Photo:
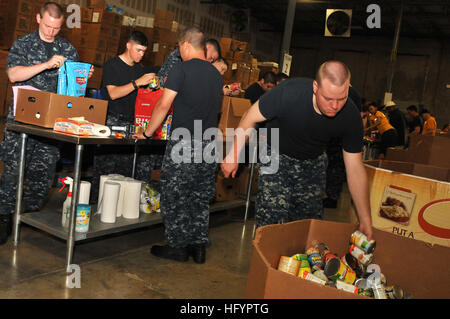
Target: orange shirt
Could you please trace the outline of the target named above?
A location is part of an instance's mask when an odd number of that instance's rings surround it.
[[[432,132],[431,136],[435,136],[436,134],[437,127],[437,123],[434,117],[432,116],[430,116],[428,120],[425,121],[423,126],[422,135],[431,135],[426,133],[431,132]]]
[[[378,123],[376,122],[380,121],[381,125],[380,123],[377,128],[380,134],[382,134],[387,131],[394,128],[389,122],[389,121],[385,115],[385,114],[380,111],[377,111],[373,116],[371,113],[370,118],[370,120],[371,126]]]

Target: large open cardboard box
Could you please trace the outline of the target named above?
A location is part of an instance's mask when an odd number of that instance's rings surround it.
[[[318,284],[277,270],[278,263],[281,256],[291,256],[297,253],[303,253],[311,245],[313,240],[318,240],[327,244],[331,251],[342,257],[347,252],[351,233],[357,229],[358,225],[315,220],[303,220],[284,224],[270,225],[258,228],[253,243],[253,252],[247,287],[246,297],[253,299],[304,299],[323,299],[368,298],[351,293]],[[432,247],[426,243],[406,238],[402,238],[386,232],[374,229],[374,238],[377,243],[373,263],[378,264],[386,277],[388,285],[396,284],[415,298],[450,298],[450,277],[448,273],[450,266],[450,248],[436,245]]]
[[[407,153],[407,161],[410,162],[418,163],[450,168],[450,135],[446,135],[438,136],[426,136],[420,135],[412,136],[410,142],[409,147]]]
[[[365,162],[366,171],[368,175],[370,194],[371,213],[374,227],[395,234],[434,244],[450,247],[450,168],[441,167],[405,162],[375,160]],[[392,206],[400,206],[401,208]]]
[[[19,89],[18,93],[15,120],[21,122],[53,129],[56,118],[66,118],[79,117],[83,116],[86,120],[94,123],[104,125],[106,120],[108,101],[82,97],[75,97],[63,95],[59,95],[51,92],[39,91],[23,89]]]

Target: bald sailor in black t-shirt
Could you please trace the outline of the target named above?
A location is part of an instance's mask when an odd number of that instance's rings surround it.
[[[221,107],[223,82],[219,71],[205,58],[205,43],[204,34],[198,27],[189,27],[180,34],[179,43],[179,49],[183,62],[175,65],[169,73],[162,96],[156,104],[150,121],[144,133],[136,134],[135,138],[149,138],[160,125],[164,119],[172,103],[174,112],[170,140],[168,140],[162,166],[161,183],[161,211],[168,245],[156,245],[152,247],[151,254],[161,258],[171,259],[185,262],[191,255],[196,263],[203,264],[206,259],[206,245],[209,241],[209,203],[215,194],[215,176],[217,164],[214,160],[210,161],[203,157],[203,151],[215,146],[211,138],[207,138],[208,132],[217,132],[218,116]]]
[[[350,71],[346,65],[337,61],[328,61],[321,65],[315,79],[296,78],[285,81],[261,97],[248,111],[243,117],[236,132],[233,148],[225,158],[221,165],[225,177],[235,176],[238,166],[238,157],[248,136],[248,130],[254,127],[256,123],[277,118],[279,133],[279,141],[272,141],[268,146],[272,151],[270,164],[261,164],[256,207],[256,217],[258,226],[280,223],[309,218],[322,219],[323,211],[322,200],[325,188],[326,160],[325,150],[330,138],[341,138],[348,184],[359,218],[361,231],[372,239],[372,227],[367,176],[362,160],[362,149],[363,129],[361,117],[358,109],[348,97],[350,78]],[[278,169],[273,169],[274,159],[278,164]],[[274,154],[278,148],[280,154]],[[268,142],[272,139],[269,133]]]

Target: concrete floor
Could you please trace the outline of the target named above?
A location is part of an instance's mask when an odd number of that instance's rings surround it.
[[[184,299],[209,298],[244,299],[252,249],[252,240],[255,230],[255,224],[252,211],[248,223],[243,223],[244,209],[236,209],[231,211],[211,213],[210,222],[210,236],[212,243],[207,250],[207,262],[202,265],[195,264],[191,259],[186,263],[165,260],[150,255],[149,250],[153,244],[165,242],[163,225],[158,225],[83,242],[76,244],[73,263],[81,266],[81,288],[66,288],[67,275],[65,269],[66,242],[26,225],[21,226],[19,247],[15,248],[11,238],[0,249],[0,298],[90,298],[135,298],[140,299],[177,298]],[[339,202],[338,209],[325,209],[325,219],[330,220],[356,223],[356,217],[349,213],[350,199],[346,187]]]

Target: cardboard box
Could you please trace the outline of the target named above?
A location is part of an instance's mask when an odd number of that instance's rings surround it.
[[[250,100],[247,99],[225,96],[224,95],[221,109],[221,113],[218,127],[222,132],[223,136],[228,138],[226,130],[228,128],[237,128],[241,119],[245,112],[249,109],[251,105]]]
[[[154,26],[154,19],[153,17],[141,16],[137,16],[135,22],[135,26],[138,27],[153,28]]]
[[[114,26],[122,26],[123,22],[123,16],[114,12],[109,11],[104,9],[101,18],[101,24],[105,25]]]
[[[405,162],[375,160],[365,162],[369,182],[371,213],[374,227],[381,230],[405,237],[433,244],[437,244],[450,247],[450,219],[448,214],[450,210],[450,169],[441,167]]]
[[[50,92],[19,89],[18,92],[16,114],[15,119],[16,121],[48,128],[53,128],[56,118],[68,118],[84,116],[86,120],[98,124],[104,125],[106,121],[106,115],[108,102],[104,100],[93,99],[89,98],[60,95]]]
[[[101,8],[101,9],[105,8],[105,0],[87,0],[87,7],[90,8]]]
[[[94,88],[98,89],[101,87],[102,79],[103,68],[101,67],[95,67],[94,70],[94,72],[92,76],[88,81],[87,86],[89,88]],[[105,60],[106,62],[106,59]]]
[[[232,51],[231,48],[232,39],[230,38],[224,38],[224,37],[220,39],[220,46],[222,53],[223,56],[225,52],[230,52]]]
[[[247,50],[247,47],[248,43],[243,41],[233,40],[231,41],[231,45],[230,47],[231,51],[241,51],[243,52]]]
[[[245,165],[241,164],[238,173],[237,180],[237,184],[238,194],[245,196],[247,196],[248,188],[248,182],[250,175],[250,167]],[[258,170],[256,166],[254,169],[254,173],[251,185],[251,195],[255,195],[257,194],[258,184]]]
[[[174,45],[175,44],[177,43],[177,36],[176,32],[172,32],[172,31],[168,29],[164,29],[159,27],[155,27],[153,30],[153,41],[158,42],[160,42]]]
[[[101,50],[89,49],[80,49],[82,48],[78,49],[78,53],[80,58],[80,62],[83,62],[92,64],[96,66],[103,66],[105,59],[105,52]]]
[[[173,12],[159,9],[156,9],[154,21],[154,26],[157,27],[166,29],[171,30],[172,26],[172,22],[174,19],[174,14]]]
[[[357,229],[358,225],[315,220],[303,220],[284,224],[271,225],[258,228],[253,243],[253,251],[247,286],[246,298],[253,299],[348,299],[368,298],[362,296],[318,284],[277,270],[278,264],[281,256],[291,256],[297,253],[304,253],[312,244],[312,240],[317,240],[326,244],[333,253],[342,256],[348,251],[350,234]],[[374,229],[374,238],[377,243],[373,263],[379,265],[382,273],[386,276],[388,285],[397,285],[415,298],[449,298],[450,278],[447,273],[450,266],[450,248],[439,246],[431,247],[424,243],[410,239],[399,237],[389,233]],[[420,270],[413,265],[423,265]],[[415,275],[419,270],[421,275]]]
[[[416,135],[411,137],[410,142],[407,153],[407,159],[411,162],[431,165],[450,168],[450,136],[430,136]]]
[[[239,199],[239,194],[237,182],[237,179],[233,178],[226,178],[219,172],[216,177],[216,201],[227,201],[232,200]]]
[[[151,173],[151,180],[154,181],[160,181],[161,171],[162,170],[152,170]]]
[[[8,84],[7,82],[1,82],[0,80],[0,117],[3,117],[7,115],[8,111],[9,105],[6,104],[6,100]]]
[[[407,156],[407,150],[403,149],[403,147],[389,147],[386,152],[386,156],[385,158],[386,160],[395,161],[407,162],[408,161]]]

